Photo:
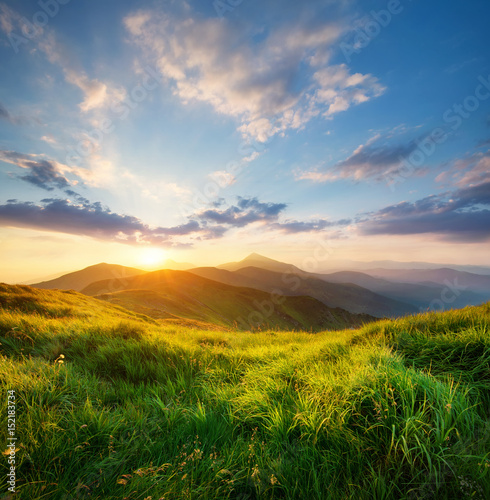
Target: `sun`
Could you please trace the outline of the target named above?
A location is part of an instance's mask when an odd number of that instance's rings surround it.
[[[147,267],[154,267],[159,265],[163,263],[167,256],[166,252],[160,248],[150,247],[152,248],[146,248],[143,250],[141,252],[138,259],[140,265]]]

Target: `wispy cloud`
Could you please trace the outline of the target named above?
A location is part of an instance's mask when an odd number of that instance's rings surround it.
[[[382,136],[377,134],[365,143],[357,147],[349,157],[337,163],[332,168],[324,167],[306,171],[296,171],[296,180],[310,180],[316,182],[330,182],[342,179],[350,179],[355,181],[368,180],[373,180],[378,182],[385,181],[395,178],[403,171],[403,162],[419,147],[416,140],[400,143],[393,143],[391,134]],[[412,175],[422,175],[427,172],[424,168],[417,169],[413,168]]]
[[[484,152],[476,152],[464,158],[459,159],[453,162],[451,166],[435,178],[437,182],[446,183],[460,187],[473,186],[490,181],[490,151]]]
[[[19,153],[14,151],[10,151],[0,150],[0,161],[15,165],[28,171],[26,175],[17,176],[21,179],[45,190],[51,191],[57,188],[64,189],[72,184],[76,184],[77,181],[70,182],[65,175],[66,172],[75,172],[78,170],[57,162],[48,160],[41,155]]]
[[[35,36],[29,38],[47,58],[51,63],[59,66],[62,70],[66,81],[80,89],[84,99],[79,105],[81,112],[87,112],[107,108],[125,98],[125,90],[119,87],[88,76],[74,55],[67,47],[59,43],[53,30],[37,24]],[[9,36],[15,30],[22,34],[27,21],[15,10],[2,3],[0,7],[0,29]]]
[[[326,118],[380,95],[385,89],[373,75],[351,74],[346,65],[329,66],[330,51],[345,29],[341,21],[324,24],[304,19],[264,34],[260,42],[251,43],[251,33],[241,25],[234,25],[227,19],[204,19],[188,10],[180,16],[173,16],[158,9],[135,12],[126,17],[124,22],[133,42],[141,48],[149,59],[156,63],[162,75],[182,102],[201,101],[209,104],[219,113],[237,118],[242,135],[264,142],[271,136],[292,129],[300,129],[315,116],[322,115]]]
[[[62,70],[67,82],[77,87],[82,91],[83,99],[79,106],[82,112],[87,112],[102,109],[106,109],[123,100],[127,92],[123,88],[89,77],[66,47],[65,47],[58,42],[54,33],[50,32],[38,40],[38,46],[44,53],[50,62],[59,66]]]
[[[12,122],[12,118],[10,114],[7,109],[3,106],[1,102],[0,103],[0,119],[2,119],[10,122],[11,120]]]
[[[305,221],[290,220],[282,223],[276,223],[271,225],[271,229],[275,229],[287,234],[291,234],[311,232],[320,232],[329,228],[349,225],[352,221],[349,219],[343,219],[335,221],[332,221],[324,219],[315,219],[317,220]]]
[[[30,120],[23,116],[12,114],[0,101],[0,120],[4,120],[14,125],[22,125],[29,124]],[[31,121],[37,121],[34,117]]]

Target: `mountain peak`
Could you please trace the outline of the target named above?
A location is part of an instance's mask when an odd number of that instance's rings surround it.
[[[270,261],[274,261],[274,260],[254,252],[249,255],[244,259],[243,259],[244,261],[253,260]]]

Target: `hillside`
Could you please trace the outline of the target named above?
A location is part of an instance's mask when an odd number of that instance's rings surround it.
[[[165,318],[180,317],[213,323],[224,326],[236,326],[241,329],[260,328],[304,329],[309,330],[336,329],[357,326],[374,319],[370,316],[352,314],[344,310],[329,307],[314,298],[305,296],[285,297],[277,300],[268,293],[256,289],[231,286],[197,276],[189,272],[166,270],[162,270],[121,280],[101,281],[93,283],[81,292],[156,318]]]
[[[165,323],[74,292],[0,285],[0,391],[14,395],[15,415],[17,498],[59,500],[66,498],[149,498],[266,499],[341,498],[350,500],[432,498],[444,500],[490,498],[490,370],[490,305],[375,322],[356,330],[317,333],[268,331],[258,332],[206,331]],[[7,405],[2,405],[0,438],[6,443]],[[6,491],[7,459],[0,461],[0,489]]]
[[[299,275],[288,273],[280,273],[256,267],[246,267],[235,271],[213,268],[197,268],[189,271],[195,274],[236,286],[250,286],[271,293],[281,293],[287,296],[304,295],[313,297],[329,307],[345,309],[352,313],[361,313],[379,317],[390,317],[401,316],[419,311],[415,306],[388,298],[354,284],[344,283],[329,283],[311,274],[303,272]]]
[[[59,289],[80,291],[86,287],[91,283],[95,281],[106,280],[123,280],[128,277],[145,273],[145,271],[133,268],[118,265],[103,263],[91,266],[81,270],[64,275],[58,278],[30,285],[33,287],[43,289]]]

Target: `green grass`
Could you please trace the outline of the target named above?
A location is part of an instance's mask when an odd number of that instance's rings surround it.
[[[316,333],[268,331],[251,333],[226,330],[207,331],[152,319],[79,294],[0,285],[0,332],[1,442],[6,443],[7,416],[6,391],[15,389],[17,406],[17,499],[259,499],[347,499],[490,498],[490,304],[438,314],[432,313],[391,321],[379,321],[355,330]],[[1,457],[0,495],[6,492],[7,457]]]

